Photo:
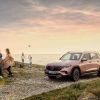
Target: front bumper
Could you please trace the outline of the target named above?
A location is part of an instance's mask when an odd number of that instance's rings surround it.
[[[60,77],[64,76],[68,76],[68,75],[67,71],[62,71],[64,72],[60,71],[55,71],[45,70],[45,74],[48,76],[60,76],[58,77],[62,76]]]

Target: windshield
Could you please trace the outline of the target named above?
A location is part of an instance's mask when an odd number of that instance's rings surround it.
[[[83,53],[68,53],[64,55],[63,55],[60,60],[79,60],[82,54]]]

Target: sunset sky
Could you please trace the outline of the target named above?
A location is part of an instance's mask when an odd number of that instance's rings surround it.
[[[64,53],[71,50],[72,51],[77,50],[100,51],[100,0],[0,0],[0,49],[3,53],[5,48],[10,48],[13,54],[14,53],[21,53],[22,51],[26,53]],[[29,49],[28,45],[32,45]]]

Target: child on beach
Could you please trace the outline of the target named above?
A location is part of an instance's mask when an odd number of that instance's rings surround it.
[[[32,56],[30,55],[28,56],[29,60],[29,67],[32,67]]]

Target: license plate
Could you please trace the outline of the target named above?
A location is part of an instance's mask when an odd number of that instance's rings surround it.
[[[49,74],[57,74],[57,72],[55,71],[48,71]]]

